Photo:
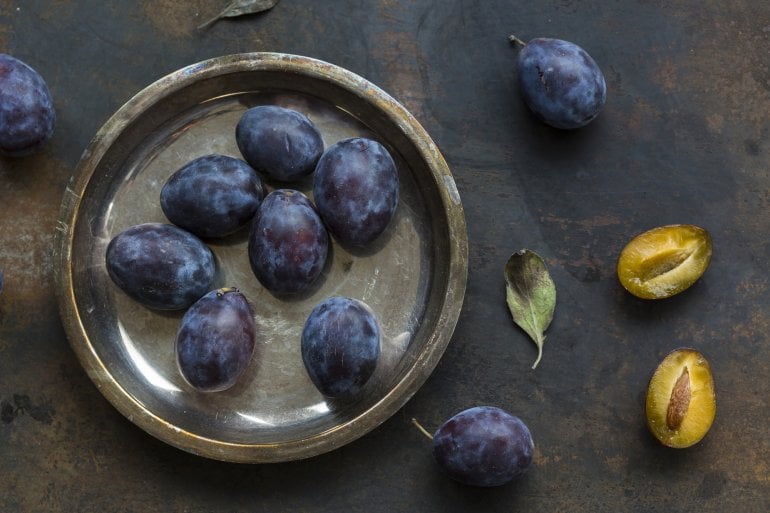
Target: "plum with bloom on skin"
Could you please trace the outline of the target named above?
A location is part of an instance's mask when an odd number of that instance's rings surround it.
[[[279,189],[268,194],[262,202],[253,221],[248,243],[248,250],[250,265],[255,275],[262,285],[275,295],[280,296],[300,293],[308,289],[316,281],[324,267],[328,253],[329,241],[326,229],[309,199],[302,192],[286,189]]]
[[[584,49],[573,43],[559,39],[545,38],[535,38],[526,43],[519,53],[517,64],[520,90],[525,102],[532,112],[547,124],[560,129],[575,129],[585,126],[599,115],[606,102],[606,83],[602,72],[594,60]]]
[[[312,173],[324,149],[322,136],[310,119],[298,111],[274,105],[264,105],[251,108],[244,113],[236,126],[236,142],[245,160],[258,172],[267,178],[283,182],[292,182],[297,181]]]
[[[330,232],[343,246],[364,247],[370,244],[385,231],[395,214],[399,199],[399,177],[393,158],[384,146],[376,141],[360,137],[339,141],[324,152],[316,168],[313,185],[313,195],[319,212]]]
[[[484,487],[498,486],[507,483],[528,471],[533,461],[534,445],[529,429],[520,419],[499,408],[490,406],[478,406],[463,411],[455,415],[440,426],[433,436],[433,457],[451,478],[468,485]]]
[[[226,390],[234,385],[247,367],[254,353],[256,329],[252,309],[245,296],[235,288],[225,288],[208,292],[188,309],[180,322],[175,345],[178,367],[186,381],[197,390],[211,392]]]
[[[243,160],[224,155],[212,154],[193,159],[171,175],[161,190],[160,201],[163,212],[172,223],[203,238],[218,238],[231,234],[247,224],[253,217],[265,194],[264,187],[258,174]]]
[[[45,81],[40,74],[24,62],[9,55],[0,53],[0,153],[12,157],[26,156],[41,151],[52,137],[56,120],[56,115],[51,94]]]
[[[336,296],[327,299],[316,306],[309,315],[303,329],[301,340],[301,351],[304,364],[311,380],[323,395],[332,398],[351,398],[358,394],[371,377],[376,367],[380,352],[380,329],[374,313],[364,302],[353,298]]]
[[[130,227],[114,237],[108,245],[106,252],[106,264],[108,273],[115,284],[129,296],[148,307],[163,310],[185,309],[210,290],[216,268],[213,253],[202,241],[192,234],[173,225],[158,223],[145,223]]]

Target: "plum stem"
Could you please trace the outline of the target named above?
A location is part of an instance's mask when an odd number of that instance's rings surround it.
[[[522,46],[526,46],[526,42],[525,42],[514,35],[512,34],[508,36],[509,42],[512,44],[517,44]]]
[[[217,297],[223,297],[225,294],[233,292],[237,292],[238,289],[234,287],[222,287],[224,288],[217,289]]]
[[[433,436],[416,420],[418,419],[412,418],[412,422],[422,434],[424,434],[428,439],[433,440]]]

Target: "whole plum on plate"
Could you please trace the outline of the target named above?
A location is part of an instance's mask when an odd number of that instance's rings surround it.
[[[236,142],[245,160],[258,172],[271,179],[283,182],[295,182],[312,173],[324,149],[323,141],[319,131],[308,117],[298,111],[273,105],[264,105],[251,108],[244,113],[236,127]]]
[[[374,313],[364,302],[353,298],[336,296],[327,299],[315,307],[307,318],[301,337],[301,351],[304,364],[311,380],[323,395],[332,398],[350,398],[358,394],[371,377],[376,367],[380,352],[380,328]]]
[[[215,273],[215,261],[211,250],[196,236],[173,225],[158,223],[146,223],[133,226],[119,233],[108,244],[106,252],[106,266],[109,275],[116,285],[132,298],[148,307],[161,310],[174,310],[187,308],[211,289]]]
[[[264,187],[260,178],[254,170],[243,160],[224,155],[214,154],[199,157],[189,162],[171,175],[161,190],[160,201],[163,212],[172,223],[203,238],[217,238],[229,235],[248,223],[254,215],[265,194]]]
[[[598,116],[606,103],[606,83],[602,72],[596,62],[584,49],[573,43],[559,39],[547,38],[535,38],[526,43],[518,55],[517,67],[521,93],[525,102],[532,112],[547,124],[560,129],[576,129],[586,125]]]
[[[235,288],[225,288],[208,292],[191,306],[184,314],[177,333],[175,346],[178,366],[181,373],[187,382],[197,390],[207,392],[221,391],[232,387],[248,365],[254,351],[256,330],[252,309],[244,295]]]
[[[534,453],[534,444],[530,431],[520,419],[499,408],[490,406],[477,406],[460,412],[449,419],[437,429],[433,436],[433,457],[452,479],[468,485],[483,487],[491,487],[505,484],[527,472],[531,466]]]
[[[258,209],[253,221],[248,243],[248,250],[250,265],[255,275],[262,285],[275,295],[280,296],[295,294],[307,290],[319,276],[325,264],[329,246],[329,239],[326,229],[311,202],[302,192],[288,189],[277,189],[266,196]]]
[[[0,153],[13,157],[26,156],[40,151],[53,135],[56,117],[52,96],[45,81],[39,73],[25,63],[9,55],[0,53]]]
[[[371,139],[358,137],[339,141],[324,152],[316,168],[313,184],[313,194],[319,213],[333,236],[344,246],[363,247],[373,242],[386,228],[395,214],[399,199],[399,180],[396,166],[390,154],[382,144]]]

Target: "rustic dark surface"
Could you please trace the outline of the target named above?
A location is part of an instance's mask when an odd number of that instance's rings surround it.
[[[47,79],[55,99],[59,120],[53,141],[42,155],[0,162],[0,263],[7,280],[0,299],[0,510],[12,512],[278,511],[309,512],[417,512],[770,511],[770,294],[767,271],[770,236],[770,7],[765,1],[615,1],[545,0],[541,2],[430,0],[284,0],[269,13],[221,22],[202,32],[195,27],[220,9],[227,1],[0,0],[0,50],[27,61]],[[106,401],[84,373],[68,345],[57,310],[50,253],[61,196],[83,150],[103,122],[138,90],[173,70],[210,57],[246,51],[279,51],[323,59],[362,75],[399,99],[425,127],[443,152],[455,176],[467,215],[470,247],[468,292],[454,337],[435,373],[404,409],[364,438],[326,455],[289,464],[239,465],[206,460],[167,446],[135,427]],[[471,489],[446,479],[431,460],[428,442],[409,422],[415,416],[432,429],[459,409],[482,403],[504,407],[527,422],[536,441],[536,465],[521,481],[496,489]],[[524,39],[539,36],[562,37],[584,46],[603,69],[609,86],[605,112],[587,128],[567,134],[542,126],[526,110],[517,93],[511,32]],[[663,355],[680,345],[698,347],[711,361],[717,389],[717,419],[701,444],[681,452],[660,447],[645,430],[643,404],[648,377]],[[637,232],[669,223],[693,223],[711,231],[715,253],[706,275],[687,292],[666,301],[646,302],[630,297],[617,283],[614,267],[619,250]],[[531,371],[536,349],[511,320],[504,301],[502,269],[510,253],[526,246],[545,257],[558,287],[558,305],[540,366]]]

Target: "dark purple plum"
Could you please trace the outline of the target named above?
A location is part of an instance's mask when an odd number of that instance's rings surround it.
[[[529,41],[520,51],[517,62],[520,90],[526,104],[534,114],[547,124],[560,129],[576,129],[584,126],[598,116],[606,103],[606,83],[602,72],[592,57],[582,48],[570,42],[558,39],[546,38],[537,38]]]
[[[399,198],[399,182],[398,173],[393,159],[385,147],[376,141],[365,138],[350,138],[338,142],[326,150],[319,161],[314,175],[313,194],[319,212],[330,232],[343,246],[364,247],[372,243],[386,228],[395,214]]]
[[[191,386],[200,391],[213,392],[225,390],[233,386],[246,368],[251,360],[255,345],[256,328],[252,308],[244,295],[235,288],[224,288],[208,292],[191,306],[185,313],[180,323],[176,338],[176,354],[178,367],[182,375]]]
[[[533,461],[534,445],[529,429],[520,419],[497,407],[485,406],[477,406],[463,411],[455,415],[438,428],[433,437],[433,455],[438,464],[444,469],[449,476],[459,482],[472,486],[491,487],[505,484],[527,472]]]
[[[211,289],[216,267],[212,252],[202,241],[192,234],[173,225],[158,223],[146,223],[133,226],[116,235],[109,243],[106,252],[106,266],[109,275],[117,286],[129,296],[148,307],[161,310],[175,310],[187,308]]]
[[[203,238],[218,238],[231,234],[247,224],[254,215],[265,194],[264,187],[258,174],[243,160],[224,155],[213,154],[199,157],[189,162],[171,175],[161,190],[160,201],[163,212],[172,223]]]
[[[373,374],[380,354],[380,329],[374,313],[363,301],[347,297],[336,296],[327,299],[316,306],[309,315],[304,326],[301,338],[301,353],[305,367],[313,383],[323,395],[332,398],[351,398],[357,395]]]
[[[318,160],[323,152],[324,146],[321,134],[309,118],[298,111],[273,105],[264,105],[251,108],[244,113],[236,126],[236,142],[245,160],[256,170],[267,178],[282,182],[292,182],[297,181],[312,173]]]
[[[0,153],[13,157],[25,156],[41,151],[53,135],[56,118],[52,97],[45,81],[39,73],[23,62],[9,55],[0,53]]]
[[[286,189],[279,189],[268,194],[262,202],[253,221],[248,243],[248,250],[251,267],[259,282],[276,296],[291,295],[306,291],[317,279],[324,267],[328,253],[329,239],[326,229],[309,199],[302,192]]]

